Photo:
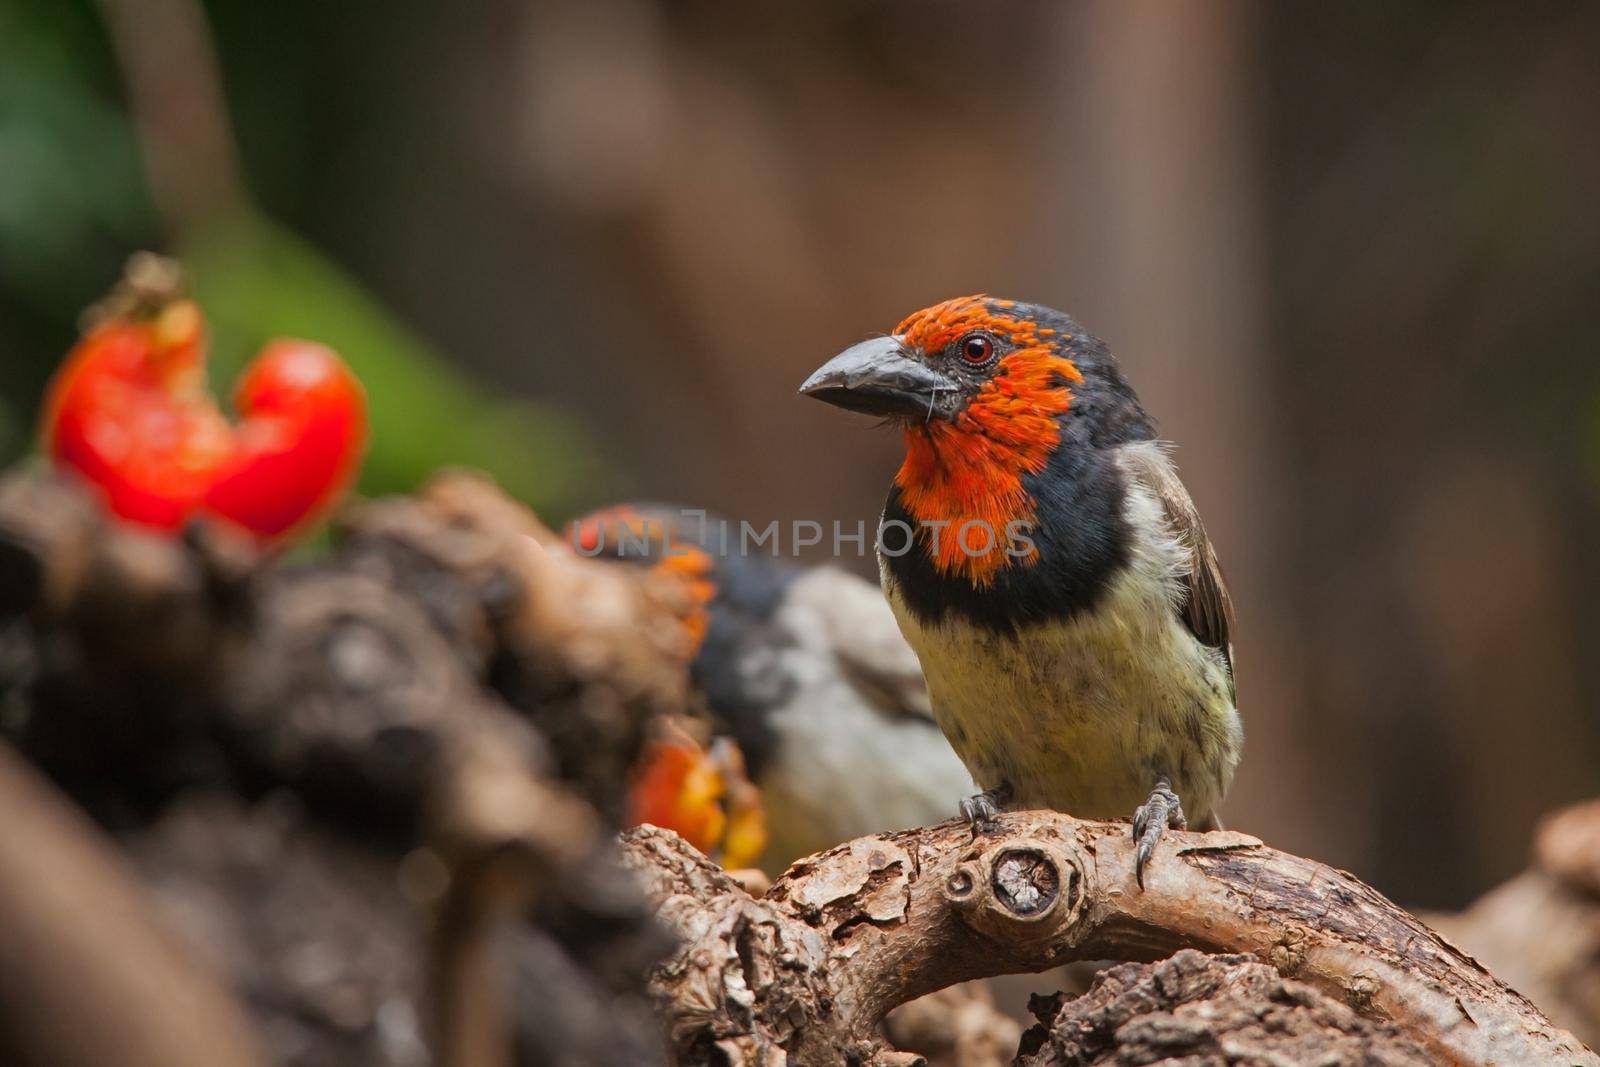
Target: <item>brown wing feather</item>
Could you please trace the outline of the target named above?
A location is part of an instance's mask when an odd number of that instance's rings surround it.
[[[1192,549],[1192,564],[1186,579],[1188,596],[1181,612],[1187,627],[1205,644],[1223,652],[1232,677],[1234,666],[1231,632],[1234,622],[1233,607],[1220,564],[1190,496],[1169,460],[1155,448],[1141,448],[1136,451],[1134,468],[1139,476],[1159,497],[1174,533]]]

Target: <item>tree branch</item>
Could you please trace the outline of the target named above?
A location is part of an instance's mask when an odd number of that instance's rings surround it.
[[[1188,948],[1154,964],[1126,963],[1101,971],[1084,996],[1035,997],[1029,1007],[1041,1022],[1022,1037],[1016,1067],[1108,1067],[1131,1063],[1360,1065],[1364,1067],[1430,1067],[1437,1062],[1393,1026],[1364,1018],[1346,1005],[1300,982],[1282,977],[1270,965],[1240,954],[1204,954]]]
[[[88,822],[5,746],[0,749],[0,922],[0,1026],[0,1060],[9,1063],[68,1063],[91,1067],[255,1067],[267,1061],[247,1019],[218,982],[161,923],[134,875]]]
[[[0,1063],[215,1065],[435,1062],[440,1067],[556,1062],[637,1066],[660,1063],[658,1031],[642,1005],[643,975],[671,947],[613,856],[627,774],[654,716],[681,713],[687,685],[690,598],[674,581],[576,556],[533,516],[480,477],[444,474],[415,496],[369,502],[345,513],[338,546],[314,561],[263,560],[203,522],[172,538],[107,519],[78,478],[20,471],[0,477],[0,733],[110,832],[134,859],[165,920],[227,980],[236,996],[208,986],[144,925],[132,880],[72,859],[61,814],[15,789],[0,746],[0,1038]],[[242,1007],[254,1015],[265,1051],[253,1048]]]
[[[895,1005],[958,982],[1008,973],[1034,973],[1072,960],[1158,959],[1184,948],[1250,954],[1373,1019],[1390,1023],[1442,1063],[1550,1063],[1600,1065],[1600,1059],[1473,960],[1350,874],[1276,850],[1239,833],[1169,833],[1151,862],[1142,892],[1133,878],[1133,854],[1126,827],[1042,811],[1004,814],[992,832],[975,839],[962,821],[853,841],[796,863],[761,900],[751,897],[674,834],[647,826],[624,837],[628,863],[642,874],[662,920],[681,936],[680,953],[654,974],[653,988],[681,1063],[706,1063],[713,1047],[733,1064],[756,1063],[780,1049],[799,1067],[847,1061],[888,1065],[910,1062],[882,1042],[878,1023]]]

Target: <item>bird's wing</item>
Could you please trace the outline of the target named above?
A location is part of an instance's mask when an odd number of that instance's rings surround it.
[[[932,721],[932,712],[919,661],[901,633],[893,612],[877,585],[839,568],[821,565],[810,569],[790,586],[784,604],[785,622],[805,641],[821,641],[850,676],[855,687],[886,713],[918,717]]]
[[[1150,444],[1125,449],[1130,469],[1160,500],[1173,533],[1191,550],[1191,565],[1185,580],[1187,595],[1180,611],[1187,626],[1201,642],[1222,652],[1226,660],[1231,678],[1234,667],[1231,633],[1234,625],[1233,606],[1219,561],[1190,496],[1165,452],[1158,445]]]

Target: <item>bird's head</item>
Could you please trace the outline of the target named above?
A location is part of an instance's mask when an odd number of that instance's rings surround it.
[[[942,421],[968,432],[986,433],[996,415],[1010,422],[1019,414],[1050,416],[1065,410],[1070,399],[1069,386],[1082,378],[1068,354],[1072,328],[1071,319],[1049,309],[981,296],[959,297],[919,311],[902,320],[891,335],[857,343],[823,365],[800,386],[800,393],[849,410],[887,417],[914,429]]]
[[[847,409],[886,417],[903,428],[908,452],[895,481],[899,501],[914,521],[948,531],[939,539],[917,535],[939,572],[983,585],[1007,565],[1029,566],[1032,556],[1007,535],[1035,519],[1035,500],[1026,480],[1043,471],[1063,439],[1064,421],[1086,379],[1080,357],[1098,372],[1105,349],[1065,315],[1043,307],[978,295],[951,299],[908,316],[889,335],[855,344],[826,363],[801,385],[800,393]]]

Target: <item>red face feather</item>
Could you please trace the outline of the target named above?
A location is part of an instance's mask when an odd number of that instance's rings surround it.
[[[991,334],[1009,348],[967,406],[949,422],[934,420],[906,426],[907,455],[895,479],[904,508],[919,523],[944,522],[935,552],[931,539],[925,541],[932,561],[941,572],[985,586],[1007,562],[1032,563],[1032,556],[1009,556],[1008,526],[1034,520],[1034,503],[1021,482],[1023,477],[1043,470],[1060,437],[1059,416],[1068,410],[1073,394],[1061,381],[1082,382],[1081,374],[1070,360],[1058,354],[1054,345],[1066,339],[1050,329],[1009,313],[1015,302],[968,296],[947,301],[909,316],[894,331],[907,349],[924,354],[941,351],[975,330]]]

